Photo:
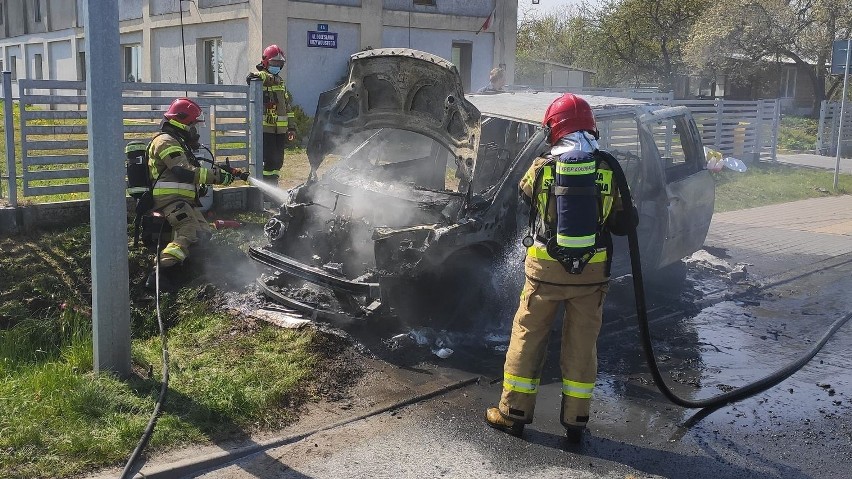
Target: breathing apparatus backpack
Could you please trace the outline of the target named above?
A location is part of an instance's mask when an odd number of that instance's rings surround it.
[[[530,233],[524,240],[524,245],[528,247],[533,245],[534,223],[539,211],[536,204],[537,192],[542,192],[544,170],[551,167],[554,171],[554,180],[542,211],[549,212],[551,198],[556,199],[556,224],[549,223],[544,238],[540,238],[545,244],[547,253],[556,260],[571,274],[580,274],[597,251],[598,235],[602,232],[603,205],[601,199],[601,187],[597,183],[600,158],[594,154],[577,150],[568,152],[556,157],[552,157],[539,168],[533,186],[533,200],[530,205]]]
[[[153,188],[159,178],[152,179],[149,172],[148,157],[148,148],[151,143],[138,140],[131,140],[125,147],[126,160],[127,194],[136,199],[134,225],[134,247],[138,247],[141,238],[144,245],[152,248],[156,246],[158,237],[161,233],[171,233],[171,227],[164,217],[152,211],[154,206]],[[159,133],[155,138],[164,133]]]

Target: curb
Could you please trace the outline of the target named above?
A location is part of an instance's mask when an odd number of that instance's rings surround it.
[[[454,382],[434,390],[415,395],[407,399],[374,409],[365,413],[310,430],[306,432],[262,441],[253,445],[228,451],[217,452],[209,455],[146,468],[145,466],[134,475],[132,479],[177,479],[192,474],[208,471],[268,449],[282,446],[300,441],[320,432],[339,427],[390,411],[433,398],[454,390],[479,383],[482,377],[477,376]],[[113,475],[92,476],[92,479],[114,477]]]

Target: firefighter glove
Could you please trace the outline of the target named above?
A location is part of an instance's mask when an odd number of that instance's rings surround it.
[[[224,186],[226,186],[232,183],[234,179],[234,177],[230,172],[223,169],[224,170],[220,170],[220,175],[219,173],[220,180],[220,184]]]
[[[249,173],[239,168],[232,168],[230,172],[235,179],[239,179],[245,181],[247,181],[249,177]]]

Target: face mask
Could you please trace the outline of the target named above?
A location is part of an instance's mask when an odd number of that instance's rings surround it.
[[[268,69],[269,73],[276,75],[281,71],[281,67],[277,66],[270,66]]]

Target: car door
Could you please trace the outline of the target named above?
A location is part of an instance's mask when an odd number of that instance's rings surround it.
[[[687,108],[682,106],[651,111],[640,116],[640,123],[645,141],[650,148],[643,148],[645,153],[650,152],[659,166],[659,170],[664,180],[666,221],[665,228],[665,238],[661,247],[657,267],[661,268],[676,262],[702,248],[712,218],[715,196],[715,183],[705,167],[706,162],[699,132]]]

